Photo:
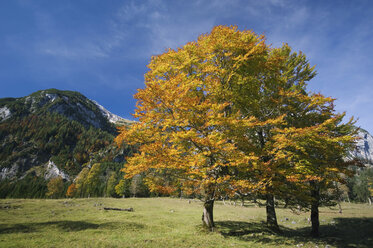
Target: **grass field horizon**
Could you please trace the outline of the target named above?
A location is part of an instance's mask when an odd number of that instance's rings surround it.
[[[289,209],[277,208],[277,217],[282,233],[274,233],[265,226],[265,207],[257,207],[251,203],[243,207],[238,205],[234,206],[217,202],[214,209],[214,217],[216,224],[215,232],[208,232],[201,226],[202,202],[193,199],[190,203],[187,199],[165,198],[126,198],[122,199],[106,198],[86,198],[84,199],[0,199],[0,247],[177,247],[326,247],[373,247],[373,207],[365,204],[342,203],[343,213],[339,213],[337,207],[320,209],[320,228],[321,236],[318,240],[309,236],[311,225],[308,220],[309,212],[295,213]],[[104,210],[103,207],[126,208],[133,208],[135,212],[110,211]]]

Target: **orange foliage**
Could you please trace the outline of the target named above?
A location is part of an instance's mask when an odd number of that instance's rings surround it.
[[[171,49],[158,56],[153,56],[148,66],[150,70],[145,76],[145,89],[140,89],[134,97],[138,100],[135,115],[140,121],[129,128],[122,127],[116,141],[119,145],[124,141],[130,144],[141,144],[138,153],[131,157],[123,170],[128,178],[146,171],[147,177],[147,183],[152,190],[176,189],[180,188],[185,192],[210,192],[213,199],[237,181],[229,176],[231,168],[247,173],[253,170],[253,162],[258,159],[254,154],[241,151],[236,142],[240,141],[246,129],[261,124],[259,120],[250,116],[242,117],[239,110],[232,105],[236,96],[231,90],[229,84],[240,84],[235,78],[242,76],[249,77],[256,77],[263,72],[267,54],[269,49],[264,42],[264,37],[257,35],[250,31],[238,31],[236,27],[217,26],[209,34],[200,36],[196,42],[191,42],[176,51]],[[240,74],[237,72],[249,64],[253,67]],[[242,187],[252,188],[256,186],[247,181]],[[168,178],[166,182],[157,178]]]
[[[169,191],[180,189],[184,192],[204,194],[211,199],[238,191],[245,193],[259,191],[272,194],[287,190],[287,183],[296,183],[325,178],[336,181],[338,173],[345,172],[345,167],[340,165],[340,161],[332,163],[333,153],[342,157],[354,141],[354,135],[350,132],[341,132],[338,136],[339,124],[342,116],[334,113],[333,99],[317,94],[311,94],[306,92],[306,82],[315,76],[314,68],[310,66],[303,53],[292,53],[290,47],[285,44],[280,48],[271,48],[265,44],[265,38],[250,31],[240,31],[235,27],[216,26],[209,34],[201,35],[198,39],[176,50],[171,49],[160,55],[152,57],[145,78],[145,89],[139,89],[135,96],[137,103],[134,116],[140,121],[129,127],[120,127],[120,132],[116,139],[117,144],[140,144],[139,152],[128,158],[123,170],[127,179],[141,173],[146,173],[146,182],[152,191]],[[321,155],[322,159],[314,159],[315,155]]]
[[[76,186],[73,182],[68,188],[66,194],[67,197],[74,197],[75,194],[77,190]]]

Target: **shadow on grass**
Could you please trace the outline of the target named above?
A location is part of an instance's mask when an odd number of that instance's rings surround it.
[[[260,246],[260,244],[286,245],[296,245],[311,242],[315,244],[321,244],[325,243],[339,247],[373,247],[373,218],[335,218],[333,224],[324,225],[320,225],[320,238],[317,239],[310,236],[311,227],[292,229],[282,226],[280,227],[282,232],[278,233],[272,231],[267,227],[265,223],[230,221],[215,222],[220,232],[225,237],[236,237],[241,240],[255,242]]]
[[[55,227],[61,231],[68,232],[73,232],[85,230],[90,229],[118,229],[116,228],[135,230],[143,229],[145,226],[141,224],[133,222],[112,222],[100,224],[97,224],[84,221],[51,221],[49,222],[30,223],[14,224],[0,224],[0,234],[13,233],[27,233],[40,231],[41,228],[51,228]]]

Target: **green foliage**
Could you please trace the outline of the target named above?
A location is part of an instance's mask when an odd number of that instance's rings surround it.
[[[47,185],[48,189],[48,191],[46,194],[47,197],[53,198],[57,198],[62,197],[65,191],[63,179],[60,177],[56,177],[51,179],[50,179]]]
[[[11,164],[18,159],[24,157],[25,153],[36,154],[44,163],[48,160],[50,155],[52,155],[52,160],[64,171],[71,175],[76,175],[81,169],[81,165],[96,157],[94,156],[104,150],[113,142],[113,135],[102,130],[91,127],[87,128],[78,122],[70,120],[63,116],[53,113],[48,113],[43,116],[35,115],[4,122],[0,124],[1,135],[5,140],[4,145],[0,149],[0,163],[1,167]]]
[[[115,190],[116,194],[123,197],[127,197],[131,196],[130,188],[131,184],[131,179],[121,179],[117,185],[115,186]]]
[[[75,180],[76,188],[76,196],[78,197],[82,197],[86,196],[86,180],[89,172],[89,168],[85,167],[86,168],[83,168],[76,178]]]
[[[140,174],[135,176],[131,179],[130,190],[132,196],[137,197],[145,197],[149,196],[149,192],[150,194],[148,187],[145,185],[144,180],[144,176]]]
[[[44,178],[36,176],[32,174],[28,174],[23,178],[17,181],[4,180],[0,182],[0,198],[45,198],[47,190],[47,183]]]
[[[100,183],[99,178],[101,170],[101,166],[99,163],[95,163],[90,169],[86,179],[85,183],[87,187],[87,192],[89,196],[98,196],[99,187]]]
[[[373,192],[373,168],[370,168],[358,171],[357,172],[354,177],[350,180],[348,185],[350,190],[350,194],[349,195],[352,201],[353,200],[359,202],[368,202],[372,200]]]
[[[111,171],[110,172],[108,176],[110,176],[109,177],[107,181],[106,190],[105,195],[109,197],[113,197],[117,195],[115,191],[115,187],[117,182],[117,174],[115,172]]]

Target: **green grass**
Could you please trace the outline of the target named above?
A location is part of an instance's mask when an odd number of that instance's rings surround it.
[[[343,204],[343,214],[339,214],[337,208],[321,208],[320,218],[321,228],[321,239],[309,238],[310,226],[307,219],[310,213],[293,214],[292,210],[277,208],[277,215],[279,223],[283,232],[279,234],[274,233],[267,229],[264,223],[265,219],[265,209],[249,205],[247,207],[224,205],[220,202],[215,205],[214,216],[217,226],[214,232],[208,232],[202,228],[201,221],[202,206],[201,202],[176,199],[166,198],[135,198],[127,199],[91,198],[84,199],[37,200],[7,199],[0,200],[0,247],[158,247],[298,247],[341,247],[373,247],[373,207],[367,205],[349,204]],[[105,211],[102,207],[134,208],[135,212]]]

